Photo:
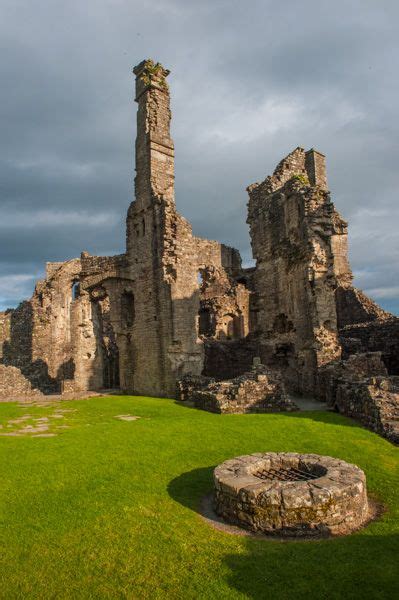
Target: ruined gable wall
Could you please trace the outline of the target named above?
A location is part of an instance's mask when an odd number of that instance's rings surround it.
[[[334,291],[336,284],[335,263],[331,239],[333,235],[346,234],[336,224],[341,222],[325,188],[326,181],[320,154],[298,148],[280,162],[273,175],[260,184],[255,184],[248,188],[250,198],[248,216],[253,254],[257,261],[254,283],[256,292],[257,329],[264,360],[279,359],[291,387],[304,392],[311,392],[315,389],[317,367],[340,356],[340,348],[338,342]],[[318,160],[318,168],[308,173],[306,166]]]
[[[3,339],[1,357],[3,364],[16,366],[32,385],[45,393],[55,393],[101,389],[103,385],[103,357],[99,335],[99,317],[87,287],[85,289],[85,278],[82,271],[82,260],[75,259],[62,263],[46,263],[46,279],[37,283],[33,296],[29,301],[24,302],[16,309],[7,313],[2,320]],[[114,272],[117,260],[106,257],[90,257],[91,262],[97,261],[97,269],[93,268],[89,269],[86,260],[85,273],[88,285],[105,276],[107,263],[109,268],[108,275]]]

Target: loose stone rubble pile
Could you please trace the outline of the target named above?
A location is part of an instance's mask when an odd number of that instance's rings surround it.
[[[231,380],[217,381],[210,378],[193,378],[188,377],[178,382],[178,399],[192,402],[198,408],[217,413],[260,413],[298,410],[298,408],[285,392],[284,384],[280,375],[260,364],[251,371]]]
[[[255,532],[292,536],[314,536],[346,534],[360,527],[367,521],[369,514],[365,476],[362,470],[356,466],[334,458],[312,454],[278,453],[258,453],[228,460],[217,467],[214,472],[215,495],[214,502],[216,513],[229,523],[236,524]]]

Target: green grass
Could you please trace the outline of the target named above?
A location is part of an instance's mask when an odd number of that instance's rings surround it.
[[[0,405],[1,431],[14,431],[6,423],[26,413],[35,418],[53,413],[58,408],[74,408],[51,428],[60,434],[52,438],[0,437],[1,467],[0,511],[1,543],[0,597],[53,599],[108,598],[146,599],[293,598],[394,598],[398,591],[397,569],[399,552],[398,449],[382,438],[356,425],[353,421],[332,413],[313,412],[292,414],[220,416],[180,406],[170,399],[114,397],[60,403],[55,407],[23,407],[10,403]],[[234,536],[211,528],[197,513],[199,500],[212,489],[212,469],[226,458],[259,451],[285,451],[314,452],[338,457],[356,463],[366,471],[369,492],[386,505],[386,513],[365,529],[347,537],[314,542],[281,542]],[[128,413],[143,417],[135,422],[118,421],[114,416]],[[70,429],[57,430],[60,421]]]

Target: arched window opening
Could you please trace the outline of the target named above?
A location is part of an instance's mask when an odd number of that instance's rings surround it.
[[[204,307],[199,310],[198,327],[198,335],[202,336],[210,337],[214,336],[215,332],[215,321],[213,312],[207,307]]]
[[[73,301],[77,299],[79,297],[80,293],[80,285],[79,281],[75,281],[72,285],[71,296],[72,294],[72,299]]]
[[[135,303],[134,294],[130,291],[124,291],[121,297],[121,313],[122,325],[126,327],[132,327],[134,323],[135,317]]]
[[[218,335],[219,339],[223,340],[227,340],[238,339],[243,337],[243,330],[242,319],[240,315],[236,315],[229,313],[224,315],[218,327]]]

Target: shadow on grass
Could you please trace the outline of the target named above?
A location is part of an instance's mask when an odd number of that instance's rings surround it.
[[[167,489],[169,494],[174,500],[198,513],[200,512],[199,508],[201,499],[213,489],[213,471],[216,465],[210,467],[193,469],[193,470],[180,475],[171,481],[168,485]]]
[[[253,599],[274,598],[278,599],[317,598],[327,599],[372,598],[394,598],[397,593],[397,558],[399,551],[399,537],[395,535],[378,535],[378,524],[372,534],[370,530],[364,530],[349,536],[315,541],[285,541],[258,539],[243,537],[239,538],[244,551],[239,553],[225,555],[222,560],[227,567],[226,581],[231,588],[249,598]],[[195,469],[182,474],[171,481],[168,486],[168,492],[174,500],[200,514],[200,503],[202,498],[211,492],[213,486],[212,475],[214,466]]]
[[[321,541],[281,542],[256,541],[246,538],[244,542],[246,549],[245,553],[227,555],[223,559],[230,572],[227,579],[229,586],[249,598],[282,598],[286,599],[309,598],[337,599],[360,598],[381,599],[397,597],[397,557],[399,549],[399,537],[395,535],[368,535],[354,534],[350,536]]]

